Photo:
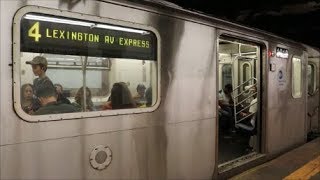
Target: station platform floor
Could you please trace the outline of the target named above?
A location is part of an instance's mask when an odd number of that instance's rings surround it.
[[[248,170],[229,179],[233,180],[275,180],[279,179],[288,180],[308,180],[306,179],[315,180],[320,180],[320,138],[317,138],[293,150],[282,155],[277,158],[258,166]]]

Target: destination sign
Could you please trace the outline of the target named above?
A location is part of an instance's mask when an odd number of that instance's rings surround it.
[[[283,58],[288,58],[289,54],[288,53],[288,49],[284,49],[284,48],[277,47],[276,50],[276,57]]]
[[[86,56],[139,59],[148,60],[156,60],[157,44],[157,40],[155,34],[150,31],[143,30],[119,26],[66,18],[32,13],[33,14],[26,14],[21,21],[21,51],[26,52],[49,53],[56,54],[77,55]]]

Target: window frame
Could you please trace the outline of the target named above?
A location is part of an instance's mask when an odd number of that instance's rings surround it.
[[[247,62],[243,62],[245,63],[242,63],[240,70],[241,70],[242,77],[240,77],[241,79],[240,78],[240,83],[242,84],[252,78],[254,76],[252,75],[253,69],[251,63]],[[249,65],[248,66],[250,73],[249,72],[250,76],[249,79],[245,80],[244,79],[246,75],[244,72],[245,70],[245,65]],[[241,88],[240,89],[241,92],[245,90],[245,86],[244,86]],[[252,84],[249,80],[248,84],[250,85]]]
[[[308,94],[309,94],[313,95],[316,91],[317,87],[317,66],[316,64],[312,62],[308,62],[308,66],[307,64],[308,67],[310,64],[311,68],[312,70],[313,68],[313,80],[312,84],[313,82],[312,86],[313,84],[312,90],[313,91],[309,92],[309,85],[307,90]],[[307,82],[309,83],[309,78]]]
[[[155,111],[160,105],[161,99],[161,71],[161,40],[159,32],[154,28],[150,26],[130,22],[91,15],[82,14],[63,10],[59,10],[46,8],[35,6],[25,6],[17,11],[14,17],[13,22],[12,39],[13,37],[13,97],[14,109],[17,115],[23,120],[30,122],[36,122],[73,119],[88,118],[108,116],[121,115],[125,115],[141,113],[146,113]],[[156,96],[157,98],[154,105],[150,107],[140,108],[123,109],[111,110],[99,111],[85,112],[69,113],[59,114],[37,115],[32,116],[24,112],[21,106],[20,94],[21,88],[21,64],[20,37],[21,35],[20,30],[21,26],[20,23],[23,16],[28,13],[41,13],[47,15],[57,16],[61,17],[79,19],[86,21],[96,22],[100,23],[104,23],[138,29],[150,31],[155,34],[157,39],[156,58],[156,71],[157,69],[156,76],[157,74],[156,81],[157,87]]]
[[[291,89],[292,93],[292,97],[296,99],[297,98],[301,98],[302,96],[302,86],[303,88],[302,84],[303,80],[302,82],[303,75],[302,70],[303,69],[302,66],[303,66],[302,59],[300,56],[296,56],[294,55],[291,59],[291,67],[292,71],[291,73],[292,79],[291,77],[292,87]],[[294,59],[299,59],[300,61],[300,88],[299,93],[295,93],[294,88],[294,81],[295,83],[294,74],[295,74],[294,69]]]
[[[222,90],[226,84],[225,83],[223,73],[223,68],[229,66],[230,66],[231,72],[231,84],[233,84],[233,79],[232,72],[233,74],[232,70],[233,72],[232,65],[233,64],[228,63],[224,63],[221,68],[222,82]]]

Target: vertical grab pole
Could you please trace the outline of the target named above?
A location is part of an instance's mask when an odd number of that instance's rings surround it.
[[[89,57],[85,56],[84,61],[83,63],[83,59],[82,62],[83,64],[82,65],[83,81],[83,97],[84,95],[83,99],[84,97],[83,102],[84,100],[83,105],[83,107],[82,108],[85,113],[87,105],[86,102],[87,104],[86,100],[87,96],[86,98],[86,67],[88,58]],[[82,59],[82,57],[80,58]]]
[[[235,92],[237,88],[234,87],[237,87],[235,81],[234,73],[235,69],[235,63],[238,59],[241,56],[237,55],[232,62],[232,74],[233,88],[232,95],[234,111],[234,117],[235,125],[237,121],[236,110],[236,99]]]

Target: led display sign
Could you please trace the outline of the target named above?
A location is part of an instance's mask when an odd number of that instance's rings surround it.
[[[28,52],[47,53],[60,54],[102,57],[139,59],[150,60],[156,60],[157,40],[155,34],[150,31],[143,30],[107,24],[98,23],[89,21],[79,20],[66,18],[32,13],[33,14],[26,14],[21,21],[21,52]]]
[[[288,53],[288,49],[284,49],[284,48],[277,47],[276,50],[276,57],[280,58],[284,58],[287,59],[289,54]]]

